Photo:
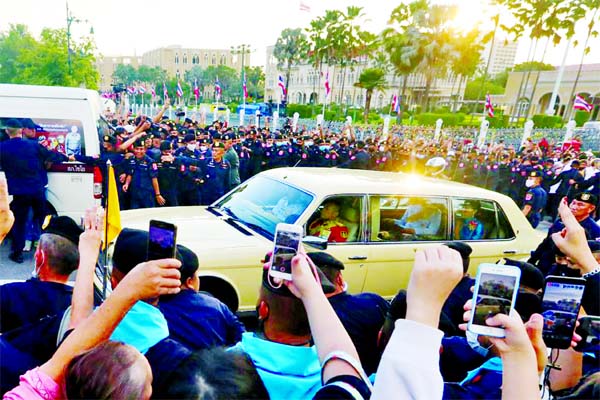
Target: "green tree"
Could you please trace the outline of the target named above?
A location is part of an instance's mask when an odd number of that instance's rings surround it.
[[[218,76],[220,85],[222,89],[222,101],[229,101],[240,98],[240,77],[235,69],[222,65],[210,66],[205,69],[205,79],[206,85],[213,86]]]
[[[505,89],[504,86],[502,86],[493,81],[487,80],[482,76],[476,78],[468,81],[465,88],[464,99],[467,100],[478,100],[481,92],[486,93],[493,94],[503,94]],[[483,86],[483,90],[479,90],[482,88]]]
[[[32,37],[24,25],[12,25],[8,33],[0,35],[0,52],[2,63],[0,75],[3,82],[12,83],[58,86],[85,87],[96,90],[98,86],[99,75],[95,65],[95,46],[92,38],[84,38],[79,41],[71,40],[71,71],[68,66],[67,37],[65,29],[42,29],[39,41]]]
[[[165,70],[157,66],[152,67],[144,65],[140,65],[137,70],[137,80],[141,82],[157,84],[162,82],[166,79],[167,73]]]
[[[138,80],[138,74],[136,69],[132,65],[128,64],[118,64],[115,68],[112,77],[115,82],[119,84],[128,85],[132,84]]]
[[[292,67],[303,61],[306,57],[308,49],[308,43],[307,38],[300,28],[294,29],[286,28],[281,33],[274,47],[273,55],[278,61],[277,67],[285,71],[285,80],[286,92],[288,88]]]
[[[553,70],[556,68],[549,64],[537,61],[528,61],[530,62],[525,62],[515,65],[512,69],[512,71],[516,72],[539,71],[548,71]]]
[[[247,89],[248,93],[252,98],[257,99],[264,98],[265,75],[262,67],[257,66],[255,67],[249,67],[245,66],[245,73],[247,85]]]
[[[366,93],[365,100],[364,120],[367,124],[369,115],[372,95],[375,90],[382,90],[386,88],[385,71],[380,68],[366,68],[361,73],[358,80],[354,85],[359,88],[365,89]]]
[[[475,74],[480,63],[482,53],[484,46],[483,42],[478,40],[481,35],[480,30],[476,28],[463,34],[455,36],[453,40],[453,44],[455,51],[454,56],[451,61],[451,70],[459,78],[458,93],[455,97],[453,110],[456,110],[457,101],[462,87],[463,81],[467,80]]]

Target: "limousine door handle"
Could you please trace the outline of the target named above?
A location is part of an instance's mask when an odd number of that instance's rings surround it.
[[[361,255],[358,255],[354,256],[349,256],[348,259],[351,260],[366,260],[367,258],[367,256]]]
[[[515,250],[506,250],[502,252],[505,254],[515,254],[518,252]]]

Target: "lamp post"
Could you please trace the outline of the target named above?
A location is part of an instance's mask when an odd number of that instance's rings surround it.
[[[68,2],[66,4],[66,11],[67,33],[66,31],[67,37],[67,45],[68,61],[68,65],[69,75],[73,74],[72,73],[72,68],[71,51],[70,47],[71,35],[71,25],[74,23],[88,23],[88,20],[82,20],[77,18],[73,16],[71,12],[69,11]],[[94,33],[92,26],[90,29],[90,34]]]

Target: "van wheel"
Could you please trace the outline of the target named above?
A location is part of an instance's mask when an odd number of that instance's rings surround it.
[[[239,300],[235,291],[230,284],[218,278],[208,276],[206,277],[200,277],[200,291],[207,292],[228,306],[232,312],[236,312],[239,306]]]

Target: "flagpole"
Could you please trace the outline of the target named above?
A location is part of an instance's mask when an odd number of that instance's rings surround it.
[[[108,278],[107,273],[108,275],[108,237],[109,205],[109,201],[108,188],[111,182],[107,182],[107,188],[105,208],[106,211],[104,217],[105,218],[104,225],[104,259],[102,283],[102,296],[104,300],[106,297],[106,293]],[[110,179],[110,171],[112,168],[112,164],[109,158],[106,163],[107,167],[107,174],[106,179]]]

